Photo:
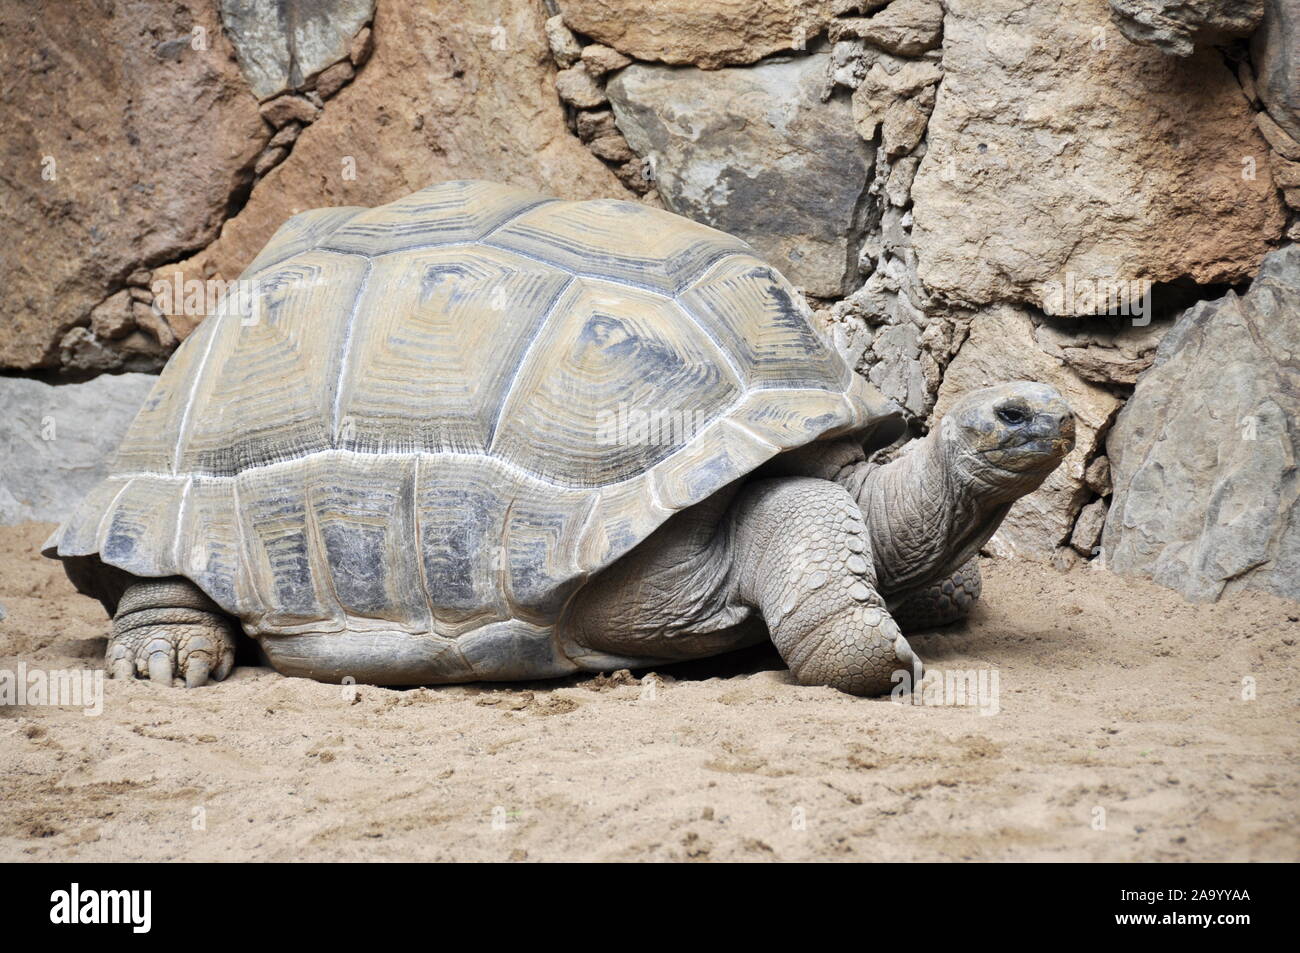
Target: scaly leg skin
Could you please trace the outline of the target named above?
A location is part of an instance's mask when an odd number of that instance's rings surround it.
[[[913,685],[920,681],[921,665],[878,594],[870,540],[859,508],[845,488],[829,481],[809,478],[783,478],[758,481],[745,488],[732,510],[738,598],[759,610],[765,620],[774,644],[800,684],[827,685],[855,695],[885,694],[899,682],[895,672],[908,671]]]
[[[111,678],[147,677],[154,682],[171,686],[176,675],[181,674],[188,689],[224,679],[233,668],[237,627],[204,593],[188,580],[179,577],[140,580],[127,588],[118,604],[106,653],[106,666]]]
[[[892,612],[895,619],[906,632],[942,626],[963,618],[970,612],[981,593],[981,580],[977,559],[972,558],[951,576],[924,589],[919,590],[906,597]]]

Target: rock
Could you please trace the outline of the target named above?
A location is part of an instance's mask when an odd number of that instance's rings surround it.
[[[875,47],[901,56],[915,56],[940,46],[942,34],[943,10],[939,0],[895,0],[881,12],[870,18],[854,18],[835,20],[830,23],[829,37],[833,43],[847,37],[858,38]]]
[[[623,68],[632,62],[631,58],[603,44],[589,44],[581,50],[581,59],[587,70],[594,76],[602,76],[612,71]]]
[[[164,352],[169,352],[178,344],[177,339],[165,317],[149,305],[137,301],[133,305],[133,314],[136,325],[149,334]]]
[[[1247,293],[1199,303],[1185,312],[1162,341],[1152,368],[1143,375],[1107,439],[1115,491],[1103,539],[1105,564],[1115,572],[1141,574],[1197,600],[1212,600],[1227,591],[1255,587],[1300,600],[1300,516],[1295,489],[1297,422],[1300,417],[1300,320],[1300,246],[1292,245],[1268,255]]]
[[[90,325],[93,336],[102,340],[111,340],[124,337],[136,327],[132,309],[133,296],[125,289],[116,293],[94,308],[90,314]]]
[[[593,139],[589,144],[591,151],[599,157],[607,161],[622,163],[634,158],[634,154],[622,135],[611,135]]]
[[[581,111],[576,114],[576,130],[581,140],[585,142],[590,142],[598,138],[619,135],[612,111],[606,109],[594,111]]]
[[[941,67],[936,63],[924,60],[903,60],[888,56],[879,56],[864,76],[852,97],[852,112],[854,121],[862,138],[871,142],[890,109],[928,91],[938,84],[943,75]],[[934,98],[928,98],[929,105],[933,106]]]
[[[605,91],[584,67],[578,66],[561,70],[556,77],[555,84],[561,99],[579,108],[589,109],[606,104],[608,100]]]
[[[6,425],[0,429],[0,458],[6,462],[0,470],[0,524],[9,525],[29,521],[57,522],[63,520],[105,474],[107,463],[157,378],[147,374],[103,375],[84,383],[53,386],[33,379],[0,376],[0,406],[5,407]]]
[[[970,335],[947,368],[933,414],[937,421],[961,394],[992,383],[1020,379],[1035,380],[1055,386],[1072,408],[1076,418],[1076,447],[1039,489],[1017,501],[988,545],[993,553],[1049,561],[1057,549],[1070,541],[1079,512],[1090,495],[1085,479],[1087,463],[1096,455],[1102,435],[1120,406],[1120,400],[1108,391],[1088,382],[1041,350],[1035,340],[1035,326],[1028,313],[1011,305],[999,305],[977,313],[970,325]]]
[[[270,134],[260,119],[211,4],[182,0],[167,4],[0,4],[0,61],[5,64],[0,168],[5,169],[0,221],[4,250],[0,257],[0,369],[57,368],[62,337],[138,270],[189,255],[215,238],[230,205],[249,187],[253,162]]]
[[[1070,540],[1070,545],[1078,552],[1087,557],[1092,557],[1100,552],[1099,548],[1108,507],[1105,500],[1099,499],[1084,506],[1078,515]]]
[[[288,155],[288,150],[283,147],[267,148],[258,158],[254,167],[255,174],[261,176],[280,163]]]
[[[292,145],[300,133],[303,127],[299,124],[295,122],[290,122],[279,129],[272,137],[267,144],[268,148],[285,147]]]
[[[1168,324],[1152,324],[1137,326],[1122,319],[1056,320],[1049,318],[1038,325],[1035,342],[1047,353],[1062,360],[1086,380],[1106,385],[1132,386],[1139,374],[1152,364],[1160,339],[1168,328]]]
[[[320,114],[320,109],[305,97],[293,95],[283,95],[263,103],[259,108],[261,116],[274,127],[278,129],[292,122],[304,125],[314,122]]]
[[[349,59],[355,68],[359,69],[369,58],[373,50],[372,31],[370,27],[364,27],[356,34],[349,48]]]
[[[1258,94],[1274,121],[1294,140],[1300,140],[1300,0],[1264,0],[1265,11],[1263,22],[1252,38],[1251,49]]]
[[[1089,488],[1100,496],[1110,496],[1113,490],[1109,458],[1104,454],[1094,459],[1088,466],[1084,476],[1085,482]]]
[[[871,148],[854,134],[849,103],[844,95],[822,102],[828,55],[816,53],[796,58],[774,58],[754,66],[713,71],[635,64],[620,71],[607,86],[619,128],[635,153],[652,161],[657,188],[670,210],[742,237],[809,295],[838,298],[857,282],[856,267],[849,267],[866,224],[865,191],[872,172]]]
[[[1283,212],[1238,84],[1213,48],[1181,60],[1108,34],[1105,0],[1043,0],[1027,5],[1018,0],[952,0],[946,4],[943,52],[944,79],[927,131],[927,152],[912,187],[915,244],[921,280],[947,299],[977,305],[998,300],[1021,300],[1041,307],[1047,294],[1071,275],[1081,279],[1174,281],[1185,276],[1200,284],[1239,282],[1250,275],[1284,226]],[[1243,155],[1258,155],[1261,172],[1252,181],[1241,178]],[[1104,49],[1091,45],[1100,35]]]
[[[1133,43],[1156,47],[1166,53],[1184,57],[1192,55],[1195,46],[1222,44],[1234,38],[1249,36],[1260,22],[1264,14],[1264,0],[1109,0],[1111,18],[1122,34]]]
[[[221,19],[226,33],[233,42],[240,67],[254,95],[261,100],[304,87],[308,80],[338,61],[348,58],[356,35],[374,16],[374,0],[221,0]]]
[[[653,4],[635,0],[563,0],[560,5],[564,22],[572,29],[638,60],[692,65],[707,69],[736,64],[749,64],[778,51],[806,49],[830,20],[832,4],[826,0],[768,0],[759,4],[738,0],[659,0]]]
[[[1260,112],[1255,117],[1258,128],[1270,147],[1285,159],[1293,161],[1300,160],[1300,141],[1292,137],[1273,120],[1268,112]]]
[[[61,362],[62,366],[73,373],[84,374],[96,374],[120,368],[124,360],[123,355],[104,340],[97,337],[93,331],[85,327],[73,327],[60,340]]]
[[[353,79],[355,72],[351,63],[347,60],[342,60],[320,73],[316,81],[316,92],[323,98],[330,98]]]
[[[464,14],[453,19],[427,4],[382,4],[376,12],[375,35],[383,39],[343,95],[335,98],[317,121],[302,130],[288,157],[260,180],[237,215],[226,222],[218,239],[190,258],[157,270],[155,279],[235,279],[273,234],[292,214],[316,207],[383,204],[444,179],[481,178],[508,183],[569,199],[630,198],[612,171],[571,134],[553,84],[555,72],[546,45],[541,4],[520,4],[506,0],[467,0],[457,7]],[[488,35],[467,29],[465,24],[497,24],[508,26],[509,54],[495,50]]]
[[[563,17],[556,15],[545,20],[544,30],[552,57],[561,68],[572,67],[582,55],[582,46],[572,32],[564,23]]]

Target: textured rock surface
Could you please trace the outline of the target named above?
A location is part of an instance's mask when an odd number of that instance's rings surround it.
[[[1256,75],[1256,88],[1271,117],[1295,140],[1300,140],[1300,0],[1265,0],[1265,19],[1251,40],[1251,53]]]
[[[1271,254],[1247,293],[1198,304],[1187,311],[1163,340],[1152,368],[1142,377],[1106,441],[1116,487],[1102,545],[1107,566],[1115,571],[1142,574],[1198,600],[1217,598],[1225,589],[1260,588],[1300,600],[1300,512],[1297,508],[1296,458],[1297,420],[1300,416],[1300,245]]]
[[[830,19],[832,4],[827,0],[771,0],[758,4],[744,0],[559,0],[564,22],[572,29],[636,59],[713,68],[729,64],[748,64],[779,51],[806,48]]]
[[[375,0],[221,0],[221,19],[226,32],[234,44],[240,66],[254,95],[259,99],[266,99],[283,92],[302,88],[328,67],[347,57],[354,37],[373,17]]]
[[[0,525],[31,521],[61,521],[105,475],[107,462],[157,378],[147,374],[103,375],[84,383],[54,386],[28,378],[0,377],[0,407],[4,407],[5,423],[0,432]]]
[[[1109,24],[1105,0],[1042,0],[1028,6],[1018,0],[952,0],[946,6],[943,53],[944,79],[928,129],[928,149],[912,188],[920,278],[954,300],[978,303],[1015,298],[1041,305],[1047,282],[1065,282],[1067,277],[1167,281],[1185,276],[1199,283],[1238,281],[1254,273],[1270,241],[1279,237],[1285,221],[1251,113],[1236,80],[1212,48],[1184,60],[1126,42]],[[1243,179],[1242,156],[1257,156],[1259,173]]]
[[[0,310],[5,326],[0,336],[0,367],[25,369],[58,365],[61,339],[76,324],[89,324],[91,310],[121,289],[132,271],[187,255],[214,239],[230,204],[238,202],[251,181],[253,162],[269,136],[217,20],[215,6],[195,0],[164,5],[138,0],[109,4],[0,4],[0,61],[6,63],[0,143],[5,196],[0,208],[4,250],[0,255]]]
[[[1265,0],[1109,0],[1112,18],[1121,33],[1132,42],[1156,47],[1164,52],[1180,56],[1191,56],[1195,46],[1223,43],[1235,38],[1249,36],[1262,19]]]
[[[190,259],[154,274],[171,281],[176,270],[185,278],[235,278],[285,220],[299,211],[322,206],[378,205],[443,179],[482,178],[523,186],[567,198],[630,197],[612,173],[568,131],[556,89],[540,5],[521,6],[508,0],[478,0],[456,4],[380,4],[374,20],[374,52],[353,81],[330,100],[321,118],[301,131],[290,155],[258,184],[241,212],[225,224],[217,241]]]
[[[742,237],[811,296],[833,297],[849,291],[856,278],[856,253],[865,221],[865,192],[872,169],[871,149],[854,133],[847,96],[821,101],[828,59],[824,53],[794,58],[777,57],[754,66],[713,71],[637,64],[620,71],[607,87],[619,128],[634,151],[651,162],[660,195],[671,210]]]
[[[1076,414],[1076,447],[1038,490],[1018,500],[988,546],[997,554],[1046,560],[1071,539],[1076,518],[1090,494],[1085,477],[1090,459],[1096,455],[1104,432],[1121,404],[1111,392],[1084,380],[1043,351],[1035,341],[1035,326],[1027,313],[1013,306],[1000,305],[977,314],[970,325],[970,336],[946,370],[934,413],[937,420],[961,394],[992,382],[1017,379],[1035,379],[1058,388]]]

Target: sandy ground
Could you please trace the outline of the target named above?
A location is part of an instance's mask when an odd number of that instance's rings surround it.
[[[933,860],[1300,860],[1300,667],[1297,663],[1300,606],[1258,594],[1207,607],[1188,605],[1168,590],[1082,568],[1068,573],[1011,562],[985,562],[985,600],[968,623],[911,640],[931,668],[997,673],[997,714],[981,714],[978,706],[904,705],[793,685],[775,653],[764,649],[665,669],[654,684],[626,674],[521,685],[395,690],[330,686],[242,666],[223,684],[191,691],[105,680],[102,715],[88,717],[74,707],[0,705],[0,860]],[[50,525],[0,528],[0,670],[100,668],[107,623],[98,604],[74,593],[58,565],[34,554]],[[1254,679],[1254,699],[1243,698],[1243,679]]]

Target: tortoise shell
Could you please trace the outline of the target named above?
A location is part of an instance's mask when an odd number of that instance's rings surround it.
[[[485,181],[441,183],[382,207],[320,209],[296,215],[281,228],[241,277],[256,288],[257,313],[244,315],[228,299],[179,346],[122,442],[108,474],[46,545],[46,554],[63,558],[75,583],[115,608],[110,566],[141,577],[187,576],[255,636],[370,630],[435,639],[480,677],[536,676],[576,666],[547,640],[563,604],[586,579],[634,547],[673,513],[694,505],[783,451],[842,434],[896,435],[898,412],[821,340],[788,282],[738,239],[664,211],[627,201],[561,201]],[[502,640],[517,642],[515,668],[473,660],[500,656]]]

